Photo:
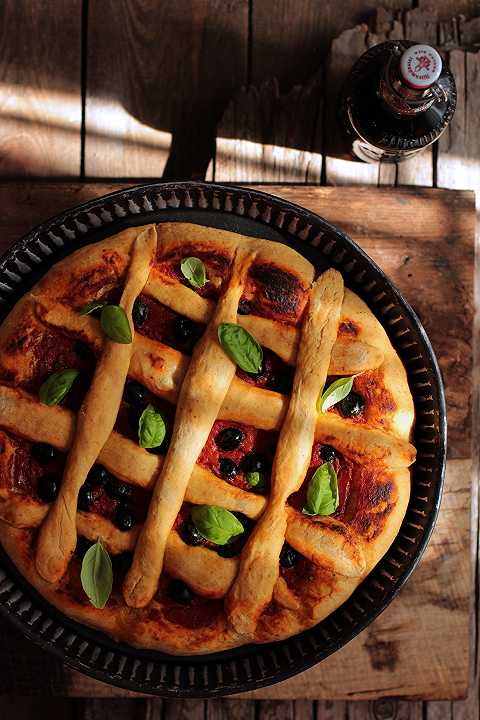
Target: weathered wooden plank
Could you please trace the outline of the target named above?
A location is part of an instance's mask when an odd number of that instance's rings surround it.
[[[0,176],[79,176],[81,147],[81,91],[80,78],[81,56],[81,22],[82,0],[72,0],[67,4],[58,4],[57,9],[47,12],[43,0],[5,0],[0,5]]]
[[[105,699],[91,698],[79,702],[76,708],[70,707],[70,715],[65,714],[65,720],[70,717],[73,720],[75,710],[76,717],[75,720],[109,720],[114,717],[117,720],[161,720],[162,700],[147,701],[142,699],[133,699],[113,698]],[[160,712],[150,714],[148,703],[154,703]]]
[[[322,106],[321,97],[322,79],[319,73],[312,77],[308,85],[294,87],[289,93],[281,94],[276,80],[264,82],[258,89],[253,86],[241,89],[230,103],[217,129],[215,172],[215,181],[241,182],[247,178],[259,182],[320,182],[322,161],[321,148],[312,148],[312,138],[320,132]]]
[[[217,700],[211,700],[206,703],[206,720],[255,720],[256,712],[255,701],[243,700],[238,700],[221,699]]]
[[[204,720],[205,716],[205,701],[199,700],[166,700],[164,704],[165,706],[163,720]]]
[[[425,708],[426,712],[426,720],[452,720],[452,702],[448,701],[432,701],[427,703]]]
[[[246,81],[247,51],[248,0],[232,0],[227,4],[220,0],[179,0],[174,3],[159,3],[154,0],[99,0],[89,5],[85,165],[87,175],[99,177],[134,177],[203,178],[214,151],[215,126],[224,107],[233,90]]]
[[[66,720],[74,717],[74,710],[73,701],[65,698],[57,698],[43,699],[41,705],[41,713],[40,711],[38,699],[22,697],[16,696],[6,696],[0,697],[0,716],[3,720],[7,720],[11,718],[15,720],[35,720],[39,718],[48,718],[48,720]],[[132,716],[131,720],[135,720]]]
[[[346,720],[347,716],[347,703],[343,701],[338,701],[320,700],[316,703],[314,720]]]
[[[422,713],[423,709],[422,702],[412,702],[401,700],[397,700],[390,698],[383,698],[370,702],[357,702],[348,704],[348,720],[422,720]]]

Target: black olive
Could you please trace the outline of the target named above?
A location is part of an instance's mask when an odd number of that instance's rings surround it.
[[[125,551],[121,553],[116,555],[112,555],[111,557],[114,574],[126,574],[130,568],[133,557],[132,553],[128,551]]]
[[[131,427],[134,431],[137,436],[140,417],[144,409],[134,406],[130,406],[128,409],[128,420]]]
[[[216,443],[219,448],[225,451],[231,451],[236,450],[245,438],[245,433],[238,428],[233,427],[229,427],[222,430],[216,435],[215,440]]]
[[[146,448],[147,452],[148,452],[155,455],[162,454],[166,451],[165,444],[165,440],[161,445],[154,448]]]
[[[215,550],[217,554],[224,558],[231,558],[236,556],[240,554],[243,548],[243,544],[235,542],[231,542],[222,546],[216,546]]]
[[[191,590],[186,584],[179,580],[172,580],[169,589],[171,598],[177,603],[183,605],[189,605],[193,599],[193,595]]]
[[[138,296],[134,303],[132,311],[132,317],[135,327],[141,327],[144,323],[148,317],[149,311],[148,307]]]
[[[31,451],[33,456],[36,460],[42,464],[47,464],[55,459],[59,454],[57,450],[52,446],[46,443],[40,442],[32,445]]]
[[[194,335],[196,326],[194,322],[188,318],[183,316],[177,316],[174,320],[173,327],[174,333],[176,338],[181,342],[185,342],[191,339]]]
[[[252,308],[251,303],[247,300],[245,300],[241,299],[238,306],[238,314],[243,315],[247,315],[251,313],[252,312]]]
[[[246,455],[243,460],[243,467],[245,472],[261,472],[265,473],[268,469],[268,464],[267,460],[263,454],[257,453],[251,453]]]
[[[280,554],[280,563],[282,567],[287,568],[291,568],[298,562],[299,556],[298,552],[294,549],[287,543],[284,543],[283,547]]]
[[[78,504],[77,502],[78,509],[85,512],[89,512],[93,500],[93,496],[91,488],[87,485],[83,485],[80,489],[78,496]]]
[[[95,364],[96,360],[96,357],[94,352],[87,343],[79,340],[76,340],[74,344],[74,350],[80,359],[91,364]]]
[[[287,395],[291,392],[291,388],[292,384],[289,375],[286,373],[277,373],[271,378],[269,385],[271,389],[279,393]]]
[[[38,497],[45,502],[51,502],[57,497],[60,486],[60,477],[54,474],[50,473],[40,477],[38,481],[37,490]]]
[[[119,530],[124,531],[128,531],[133,527],[135,523],[133,515],[129,509],[120,505],[116,510],[114,516],[113,521],[115,525]]]
[[[136,407],[141,407],[145,405],[147,400],[147,389],[141,384],[135,381],[130,381],[126,383],[124,390],[123,397],[126,402]]]
[[[320,457],[326,462],[333,462],[337,456],[335,448],[329,445],[323,445],[320,451]]]
[[[352,391],[339,403],[340,407],[341,414],[345,417],[359,416],[363,412],[364,408],[364,402],[362,397],[358,394]]]
[[[180,535],[184,542],[189,545],[195,546],[203,544],[204,540],[203,536],[199,532],[192,521],[190,520],[185,522],[181,528]]]
[[[108,496],[113,499],[121,501],[125,501],[129,499],[132,493],[132,489],[130,485],[116,481],[117,480],[110,480],[105,486],[105,491]]]
[[[109,476],[108,472],[102,465],[98,464],[94,464],[90,470],[87,476],[87,482],[92,486],[99,486],[103,485],[108,480]]]
[[[234,478],[237,474],[238,470],[238,466],[233,461],[228,458],[220,458],[219,463],[219,468],[221,477],[225,479],[230,479]]]
[[[92,542],[86,538],[80,535],[77,540],[75,551],[75,555],[81,560],[83,560],[83,558],[86,553],[92,545]]]

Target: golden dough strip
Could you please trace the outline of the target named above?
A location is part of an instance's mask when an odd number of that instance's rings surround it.
[[[316,565],[329,567],[339,574],[349,577],[359,577],[365,569],[365,558],[357,542],[343,523],[331,518],[324,518],[325,522],[316,522],[288,507],[287,542]],[[238,570],[239,558],[223,558],[207,547],[195,547],[184,544],[176,531],[172,530],[168,537],[165,553],[165,568],[168,574],[184,581],[194,590],[203,596],[219,598],[226,595]],[[137,526],[126,532],[119,531],[110,520],[94,513],[86,513],[79,511],[76,516],[77,533],[95,542],[99,536],[111,555],[134,550],[141,527]],[[29,497],[0,489],[0,520],[14,527],[32,529],[40,526],[48,512],[49,506]],[[195,558],[201,558],[201,563],[195,562]],[[185,556],[187,562],[181,563]]]
[[[190,364],[184,378],[179,395],[171,441],[151,499],[147,516],[136,546],[133,561],[124,583],[124,599],[130,607],[143,607],[149,603],[156,591],[163,564],[166,541],[185,496],[185,492],[197,459],[206,442],[236,371],[236,366],[223,350],[218,342],[218,328],[220,323],[236,321],[238,304],[241,297],[248,269],[256,256],[248,242],[236,251],[228,287],[220,298],[213,316],[202,337],[195,347]]]
[[[59,494],[40,529],[36,553],[36,567],[39,574],[49,582],[58,581],[64,574],[76,546],[76,518],[78,493],[87,475],[112,431],[118,413],[132,353],[132,344],[120,344],[108,339],[104,343],[102,355],[97,363],[93,380],[78,414],[75,433],[67,459]],[[133,245],[131,260],[124,289],[119,304],[124,309],[133,332],[132,310],[134,301],[146,283],[156,250],[156,231],[154,226],[150,226],[138,236]]]
[[[253,634],[260,616],[270,601],[279,576],[279,557],[284,541],[287,525],[287,510],[286,505],[288,497],[302,485],[310,462],[317,416],[316,401],[326,381],[331,351],[337,335],[344,290],[343,278],[336,270],[327,270],[313,286],[303,325],[292,392],[286,416],[279,435],[272,471],[271,490],[266,509],[257,523],[241,554],[240,569],[228,596],[226,605],[229,619],[236,631],[243,635],[249,636]]]

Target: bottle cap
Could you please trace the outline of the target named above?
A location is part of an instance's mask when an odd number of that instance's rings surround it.
[[[404,51],[400,60],[400,71],[402,78],[406,84],[415,89],[425,89],[433,85],[440,75],[442,68],[442,60],[438,52],[432,46],[421,44],[411,46]]]

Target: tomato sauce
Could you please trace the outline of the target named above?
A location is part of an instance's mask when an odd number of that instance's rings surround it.
[[[275,391],[284,394],[290,394],[292,386],[294,370],[284,362],[273,352],[266,348],[262,348],[263,352],[263,360],[261,372],[257,375],[253,375],[238,368],[236,372],[237,376],[244,381],[257,387]]]
[[[180,251],[176,250],[169,256],[163,257],[161,261],[156,264],[156,268],[159,273],[168,278],[173,278],[196,292],[196,293],[205,298],[217,299],[227,278],[228,278],[231,261],[229,257],[214,252],[200,251],[195,247],[184,245]],[[183,259],[190,256],[198,258],[204,263],[208,282],[203,287],[197,288],[193,288],[185,277],[181,271],[181,263]]]
[[[147,308],[147,317],[141,326],[137,328],[137,332],[171,347],[185,354],[191,355],[194,346],[202,335],[205,328],[203,324],[194,322],[172,310],[162,303],[143,293],[140,298]],[[187,325],[187,329],[182,331],[182,322]]]
[[[396,404],[391,394],[384,386],[383,371],[380,369],[363,372],[354,379],[352,391],[360,395],[364,403],[364,408],[362,412],[357,415],[348,417],[349,422],[357,424],[368,424],[388,430],[391,426],[391,421],[390,416],[396,409]],[[328,411],[343,417],[338,403],[328,410]],[[327,379],[326,387],[337,378],[331,377]]]

